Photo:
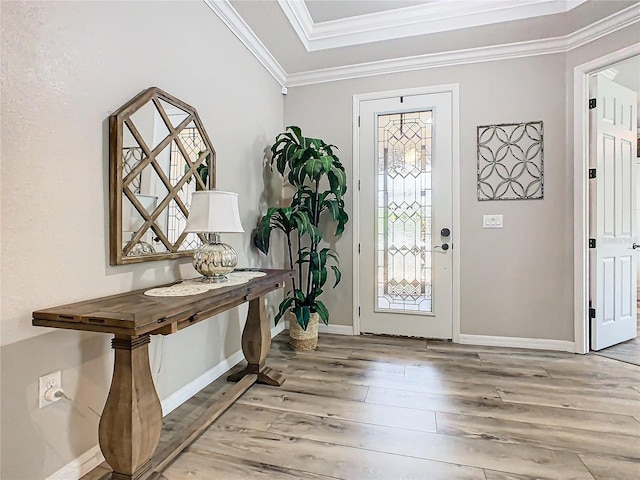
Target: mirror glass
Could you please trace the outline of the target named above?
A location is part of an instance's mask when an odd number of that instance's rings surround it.
[[[189,211],[192,192],[215,187],[215,151],[195,109],[157,88],[151,88],[137,96],[110,117],[111,206],[110,221],[111,264],[121,264],[162,259],[188,255],[203,242],[203,238],[197,234],[184,232]]]

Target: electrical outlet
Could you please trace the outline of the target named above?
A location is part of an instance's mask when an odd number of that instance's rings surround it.
[[[61,372],[60,370],[50,373],[39,378],[39,408],[42,408],[46,406],[59,400],[61,398],[56,398],[52,400],[48,400],[45,398],[45,394],[49,389],[54,388],[62,388],[61,377]]]

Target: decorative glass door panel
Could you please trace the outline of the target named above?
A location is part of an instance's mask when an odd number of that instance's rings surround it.
[[[393,310],[426,313],[432,313],[432,287],[433,279],[431,266],[432,246],[431,233],[432,181],[431,170],[432,110],[377,115],[377,140],[376,144],[377,174],[376,236],[377,242],[376,264],[377,286],[376,311]]]

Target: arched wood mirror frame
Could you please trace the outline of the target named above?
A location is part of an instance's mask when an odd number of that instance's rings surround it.
[[[204,239],[200,234],[184,232],[193,190],[215,189],[215,151],[196,109],[156,87],[144,91],[125,104],[109,118],[110,154],[110,264],[117,265],[189,256]]]

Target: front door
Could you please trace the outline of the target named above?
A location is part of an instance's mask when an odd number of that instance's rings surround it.
[[[453,288],[452,263],[455,252],[452,240],[452,166],[453,162],[452,93],[446,92],[362,101],[360,105],[359,154],[360,187],[359,198],[359,300],[360,328],[361,332],[448,339],[452,338]]]
[[[591,349],[599,350],[635,337],[637,333],[636,321],[637,305],[637,245],[640,232],[635,210],[637,189],[634,167],[636,148],[637,94],[598,73],[593,80],[591,97],[596,98],[596,107],[591,113],[591,160],[596,169],[596,177],[590,183],[590,242],[596,242],[590,249],[590,294],[592,311],[591,330]]]

